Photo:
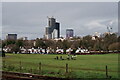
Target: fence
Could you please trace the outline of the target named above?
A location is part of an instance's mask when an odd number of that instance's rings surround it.
[[[111,71],[111,70],[108,70],[108,66],[107,65],[105,66],[104,70],[100,70],[100,69],[98,70],[98,69],[74,68],[69,66],[69,64],[67,63],[64,65],[64,67],[61,67],[61,66],[47,65],[47,64],[43,64],[40,62],[36,64],[37,65],[37,68],[36,69],[31,67],[30,65],[29,68],[24,66],[24,64],[31,64],[31,65],[35,65],[35,64],[31,63],[28,62],[28,63],[24,63],[20,61],[19,62],[16,62],[14,61],[14,63],[17,63],[17,66],[9,64],[7,62],[3,61],[3,69],[4,71],[17,71],[17,72],[21,72],[21,73],[34,73],[34,74],[41,74],[42,75],[45,74],[46,72],[48,72],[49,74],[52,74],[55,75],[55,74],[63,75],[63,72],[64,74],[68,74],[70,78],[70,76],[73,76],[73,74],[72,75],[69,74],[71,73],[71,70],[85,70],[85,71],[95,71],[95,72],[98,72],[99,71],[104,73],[104,75],[106,78],[111,78],[111,76],[109,76],[109,72],[117,72],[117,71]],[[48,68],[54,68],[54,69],[56,68],[60,70],[58,72],[51,71],[49,70],[49,71],[45,71],[43,68],[45,67],[48,67]],[[61,71],[60,69],[62,69]],[[62,71],[63,69],[64,71]],[[37,69],[37,68],[39,68]],[[62,72],[62,74],[61,73]],[[49,71],[50,71],[50,72]]]

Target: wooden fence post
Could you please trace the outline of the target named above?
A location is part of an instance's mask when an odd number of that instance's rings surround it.
[[[108,69],[106,64],[106,76],[108,79]]]
[[[68,73],[68,64],[66,62],[66,73]]]
[[[30,73],[32,73],[33,69],[32,71],[32,67],[30,70]]]
[[[41,73],[42,68],[41,63],[40,61],[39,66],[39,73]]]
[[[3,60],[3,68],[5,68],[5,60]]]
[[[20,66],[19,64],[20,68],[19,66],[20,69],[20,73],[22,69],[21,61],[20,60]]]

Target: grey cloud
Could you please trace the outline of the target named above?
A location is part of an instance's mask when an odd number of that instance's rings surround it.
[[[61,24],[61,35],[65,35],[65,29],[68,28],[73,28],[75,32],[75,35],[79,35],[78,36],[91,34],[97,31],[100,32],[105,32],[106,27],[104,26],[107,24],[112,20],[118,19],[117,18],[118,11],[117,3],[113,2],[91,2],[71,2],[73,3],[66,2],[68,3],[62,2],[58,3],[52,2],[48,3],[50,2],[44,3],[46,2],[23,2],[15,3],[17,2],[11,3],[13,2],[6,2],[8,3],[3,3],[3,7],[2,5],[3,11],[2,10],[3,16],[3,32],[7,33],[11,32],[15,32],[15,33],[19,32],[18,36],[30,36],[27,34],[20,34],[20,32],[27,33],[37,33],[35,34],[29,34],[31,35],[30,38],[43,37],[45,31],[45,26],[47,26],[47,16],[55,16],[55,17]],[[96,24],[96,27],[94,23],[94,25],[93,27],[89,25],[89,26],[86,24],[93,24],[92,21],[96,21],[97,20],[102,20],[100,21],[95,22],[102,25],[101,26]],[[113,26],[115,26],[114,31],[117,31],[117,23],[114,23]]]

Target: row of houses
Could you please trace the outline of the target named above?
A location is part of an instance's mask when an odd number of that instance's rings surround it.
[[[70,48],[66,50],[57,48],[57,50],[56,50],[49,48],[45,49],[41,48],[34,49],[36,48],[27,48],[27,49],[23,47],[21,47],[19,52],[16,53],[23,53],[36,54],[64,54],[64,53],[68,54],[72,54],[73,52],[73,50],[74,49]],[[86,49],[83,49],[79,48],[75,51],[74,52],[75,53],[88,53],[90,52]],[[3,51],[6,52],[6,53],[11,51],[11,50],[8,46],[7,48],[3,48]],[[14,53],[14,52],[13,51],[13,53]]]

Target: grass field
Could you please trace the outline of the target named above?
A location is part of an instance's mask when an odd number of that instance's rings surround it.
[[[71,77],[80,78],[104,78],[106,77],[105,68],[106,64],[108,67],[108,75],[111,76],[113,77],[111,78],[118,78],[118,54],[112,54],[96,55],[77,55],[77,56],[76,60],[57,60],[53,59],[57,56],[61,56],[65,59],[67,58],[67,55],[55,55],[51,54],[47,55],[33,54],[6,54],[6,56],[7,57],[3,58],[3,62],[4,60],[6,65],[11,65],[17,67],[15,68],[19,68],[20,64],[20,60],[21,62],[21,66],[22,64],[23,69],[30,69],[28,70],[32,69],[34,71],[35,69],[38,70],[40,61],[42,65],[41,67],[43,68],[41,68],[44,73],[44,74],[41,75],[55,76],[60,77],[65,77],[64,72],[65,74],[66,68],[65,69],[66,63],[68,64],[69,76],[66,77],[68,77],[73,76]],[[7,71],[9,69],[3,68],[3,70]],[[59,72],[61,74],[56,74]],[[15,71],[14,69],[13,71]],[[23,72],[25,72],[24,70]]]

